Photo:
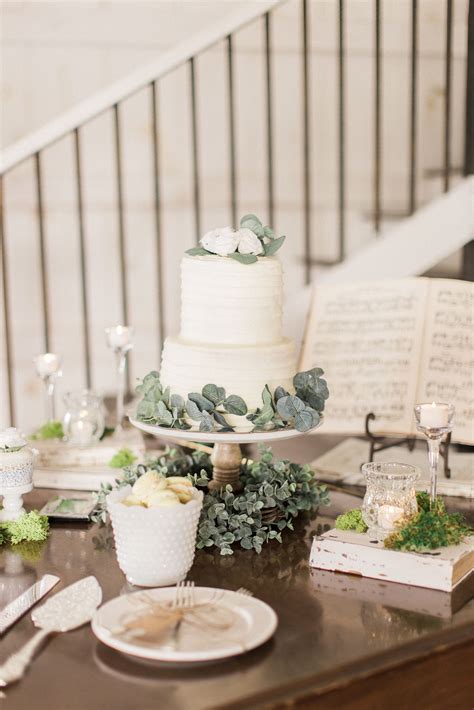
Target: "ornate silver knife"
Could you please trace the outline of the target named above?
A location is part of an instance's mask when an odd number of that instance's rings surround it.
[[[37,582],[30,587],[11,602],[0,612],[0,636],[27,611],[49,592],[61,579],[57,576],[46,574]]]

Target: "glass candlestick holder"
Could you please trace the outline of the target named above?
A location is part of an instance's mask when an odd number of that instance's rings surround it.
[[[34,362],[37,375],[43,380],[45,391],[46,413],[46,421],[50,422],[55,420],[55,390],[57,378],[62,376],[62,363],[61,359],[57,354],[51,353],[45,353],[34,358]]]
[[[133,342],[134,328],[129,326],[118,325],[110,327],[105,330],[107,345],[113,350],[116,360],[116,413],[115,434],[119,434],[123,428],[125,385],[125,379],[126,361],[127,355],[133,347]]]
[[[433,402],[417,404],[414,409],[417,429],[423,433],[427,438],[430,476],[430,497],[431,503],[434,503],[437,495],[437,474],[440,446],[443,437],[453,429],[455,409],[453,405],[448,403]]]
[[[362,506],[362,516],[369,529],[368,533],[375,538],[381,540],[395,530],[398,522],[415,514],[417,510],[415,483],[420,476],[420,470],[416,467],[407,464],[392,462],[371,462],[363,465],[362,470],[366,478],[367,486]]]

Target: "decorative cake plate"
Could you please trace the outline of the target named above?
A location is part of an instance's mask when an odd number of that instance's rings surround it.
[[[182,442],[185,447],[187,442],[208,443],[214,443],[211,458],[213,466],[213,478],[209,483],[209,489],[215,490],[230,484],[235,492],[241,490],[241,485],[239,479],[242,460],[241,444],[248,444],[262,442],[269,442],[288,439],[303,435],[303,433],[293,428],[287,428],[267,431],[249,432],[222,432],[217,431],[209,432],[175,429],[148,424],[129,417],[131,424],[145,432],[161,438]],[[324,420],[322,416],[317,426],[309,431],[314,431],[322,425]]]

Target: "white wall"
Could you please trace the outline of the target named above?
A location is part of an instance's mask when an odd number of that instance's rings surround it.
[[[42,2],[3,2],[2,140],[5,146],[82,98],[151,58],[183,37],[244,2]],[[159,364],[157,322],[149,94],[145,91],[128,100],[122,107],[125,214],[131,319],[137,330],[137,344],[132,363],[133,378]],[[289,235],[283,254],[288,291],[302,285],[303,234],[302,229],[303,172],[300,1],[291,0],[273,12],[273,102],[275,155],[276,229]],[[116,200],[111,118],[107,113],[82,130],[88,276],[92,325],[94,388],[110,391],[113,386],[111,359],[103,343],[103,327],[120,319]],[[65,356],[63,389],[82,386],[83,378],[77,226],[71,139],[67,138],[44,152],[43,165],[45,189],[47,262],[50,278],[49,299],[53,332],[51,348]],[[6,233],[9,264],[18,419],[25,428],[39,421],[41,409],[37,384],[31,370],[31,357],[42,350],[40,292],[33,166],[26,162],[6,177]],[[332,0],[314,0],[311,4],[312,244],[314,256],[329,258],[336,254],[337,196],[337,3]],[[188,70],[184,66],[159,82],[159,108],[161,183],[163,205],[164,281],[167,293],[165,323],[168,333],[178,330],[179,296],[178,268],[181,251],[193,244],[191,143]],[[346,98],[347,223],[351,251],[372,237],[370,220],[373,171],[373,3],[368,0],[346,0],[347,83]],[[408,207],[408,182],[410,1],[385,0],[383,4],[383,206],[389,219],[401,217]],[[253,211],[266,218],[265,100],[262,21],[238,32],[235,37],[238,188],[238,213]],[[222,42],[197,60],[200,158],[202,177],[203,230],[230,221],[225,47]],[[418,198],[422,204],[440,191],[442,181],[427,176],[443,167],[444,0],[420,0],[418,135]],[[452,166],[461,167],[464,124],[465,59],[467,0],[454,2]]]

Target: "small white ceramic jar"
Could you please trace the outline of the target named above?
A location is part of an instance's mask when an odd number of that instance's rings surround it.
[[[27,446],[27,441],[17,429],[11,427],[0,432],[0,488],[6,488],[23,487],[32,483],[33,469],[34,460],[36,451]]]
[[[127,506],[120,502],[132,493],[131,487],[127,486],[109,494],[107,498],[107,509],[110,516],[114,534],[118,564],[128,581],[133,585],[151,587],[173,585],[184,579],[192,565],[195,553],[197,529],[203,501],[203,492],[192,488],[192,499],[188,503],[165,507],[145,508],[139,505]]]

